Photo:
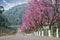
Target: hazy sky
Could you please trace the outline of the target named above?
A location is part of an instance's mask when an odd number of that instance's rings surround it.
[[[27,0],[0,0],[0,7],[1,5],[4,6],[5,10],[11,9],[10,8],[15,6],[18,5],[25,3],[27,3]]]

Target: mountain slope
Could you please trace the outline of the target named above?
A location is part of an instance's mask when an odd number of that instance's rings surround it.
[[[22,5],[18,5],[5,12],[4,13],[4,14],[7,18],[9,22],[9,25],[17,25],[22,24],[22,17],[25,11],[27,10],[28,4],[20,4]]]

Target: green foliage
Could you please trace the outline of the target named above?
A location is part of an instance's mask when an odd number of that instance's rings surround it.
[[[60,21],[58,21],[58,26],[60,29]]]
[[[2,14],[0,14],[0,27],[7,27],[7,21],[6,17]]]
[[[0,6],[0,14],[2,14],[4,10],[4,7],[2,6]]]

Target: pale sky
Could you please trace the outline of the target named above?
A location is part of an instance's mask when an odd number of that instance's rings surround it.
[[[27,3],[29,1],[27,0],[0,0],[0,6],[4,6],[5,10],[8,10],[13,7],[17,5],[24,4],[22,3]]]

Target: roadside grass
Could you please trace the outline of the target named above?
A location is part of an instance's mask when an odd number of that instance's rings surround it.
[[[4,34],[0,34],[0,37],[5,36],[16,35],[16,33],[12,34],[6,34],[8,33]]]
[[[0,36],[4,36],[15,35],[17,33],[19,26],[20,25],[11,25],[13,26],[8,26],[7,29],[12,29],[10,28],[17,30],[13,33],[9,34],[8,33],[4,33],[0,34]]]

